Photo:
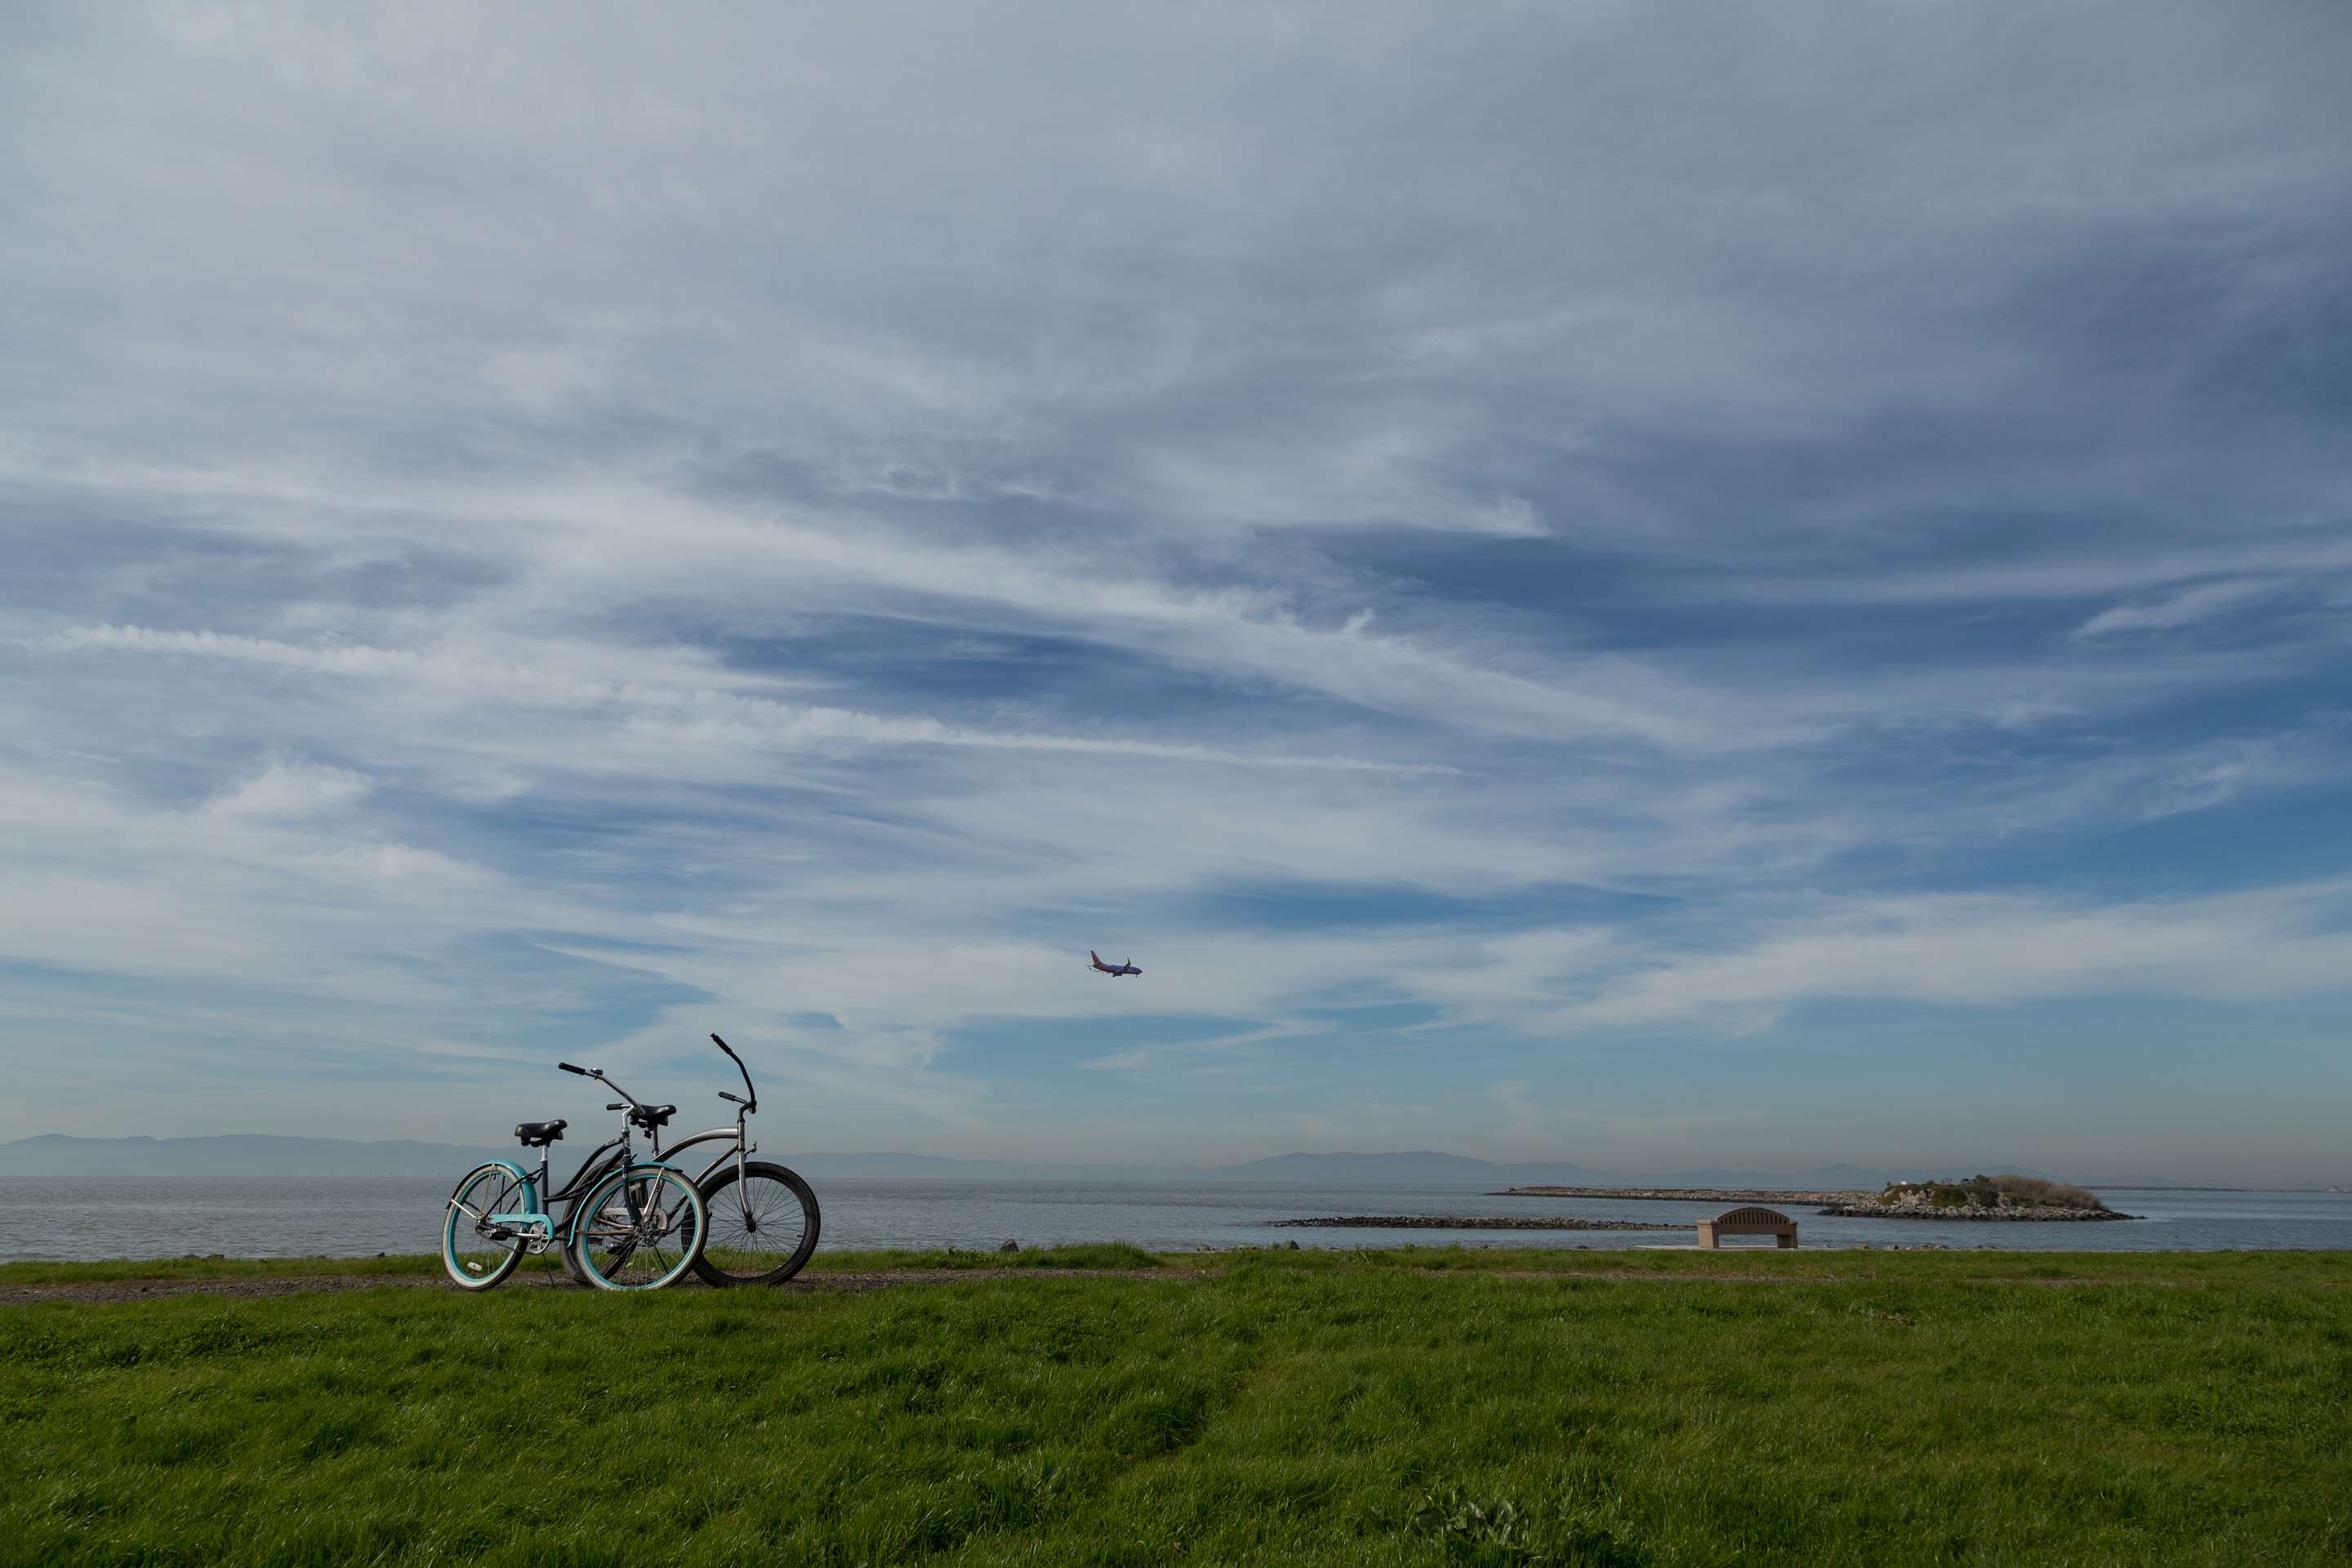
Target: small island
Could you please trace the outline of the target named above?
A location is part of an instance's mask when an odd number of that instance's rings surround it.
[[[1873,1196],[1857,1196],[1827,1205],[1818,1211],[1822,1215],[1860,1218],[2000,1221],[2104,1221],[2138,1218],[2109,1208],[2097,1195],[2079,1186],[2015,1174],[1978,1175],[1964,1182],[1893,1183]]]

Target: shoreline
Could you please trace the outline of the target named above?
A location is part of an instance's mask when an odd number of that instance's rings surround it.
[[[1821,1216],[1867,1219],[2032,1223],[2076,1223],[2136,1220],[2143,1218],[2110,1209],[2084,1209],[2049,1205],[1992,1209],[1964,1205],[1938,1208],[1925,1205],[1880,1205],[1874,1202],[1864,1204],[1835,1204],[1818,1210]]]

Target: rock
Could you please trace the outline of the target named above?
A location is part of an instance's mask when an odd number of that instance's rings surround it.
[[[1286,1250],[1300,1250],[1300,1244],[1294,1239],[1286,1242]]]
[[[1017,1253],[1022,1250],[1016,1239],[1007,1238],[997,1250],[1001,1253]]]

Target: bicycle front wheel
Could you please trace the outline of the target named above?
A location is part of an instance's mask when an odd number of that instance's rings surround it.
[[[492,1215],[518,1212],[527,1207],[524,1184],[507,1165],[492,1163],[478,1167],[463,1178],[446,1205],[442,1249],[445,1267],[452,1280],[461,1288],[476,1290],[488,1289],[503,1282],[520,1263],[525,1238],[491,1222]]]
[[[731,1163],[708,1176],[700,1186],[710,1230],[703,1251],[693,1266],[697,1274],[712,1286],[779,1284],[798,1273],[816,1247],[821,1225],[817,1201],[807,1183],[791,1169],[772,1163],[749,1162],[740,1173]]]
[[[667,1167],[645,1165],[618,1172],[595,1187],[583,1204],[570,1243],[575,1259],[592,1284],[606,1289],[654,1289],[667,1286],[685,1275],[700,1253],[705,1241],[706,1208],[698,1189],[684,1174]]]

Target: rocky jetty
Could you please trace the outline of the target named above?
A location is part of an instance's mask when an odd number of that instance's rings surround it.
[[[1610,1231],[1677,1231],[1690,1228],[1680,1225],[1570,1217],[1473,1216],[1467,1217],[1356,1215],[1302,1218],[1268,1222],[1277,1227],[1335,1227],[1365,1228]]]
[[[1633,1188],[1528,1185],[1490,1193],[1484,1195],[1782,1204],[1797,1205],[1869,1201],[1874,1194],[1857,1191],[1803,1191],[1738,1188]]]

